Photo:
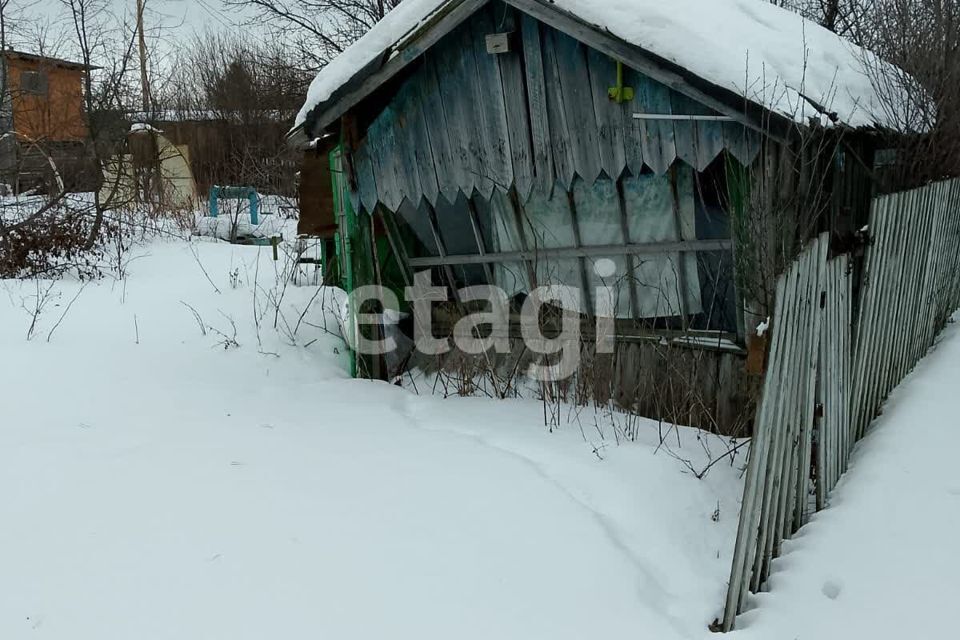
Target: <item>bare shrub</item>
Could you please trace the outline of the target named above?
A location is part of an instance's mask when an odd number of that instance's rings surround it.
[[[35,277],[58,278],[69,272],[82,279],[92,279],[101,277],[106,251],[106,240],[113,234],[121,232],[115,226],[108,224],[93,246],[88,245],[93,222],[85,209],[72,207],[62,202],[13,225],[0,225],[0,278],[28,278]]]

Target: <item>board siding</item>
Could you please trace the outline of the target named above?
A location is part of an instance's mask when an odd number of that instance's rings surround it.
[[[531,125],[531,134],[535,173],[535,184],[540,193],[549,194],[552,189],[556,176],[547,106],[546,74],[544,68],[540,22],[524,14],[521,18],[527,92]]]
[[[532,191],[535,175],[535,168],[533,155],[531,126],[522,54],[512,49],[510,52],[497,56],[502,84],[502,92],[505,103],[514,185],[522,201],[526,201]],[[511,8],[506,17],[504,27],[509,32],[514,32],[518,26],[515,11]]]
[[[619,104],[608,99],[608,89],[616,84],[616,61],[575,39],[510,8],[486,6],[432,47],[368,128],[359,162],[370,170],[358,170],[359,199],[368,210],[375,199],[393,211],[404,198],[415,204],[424,198],[434,206],[440,196],[453,203],[459,193],[489,197],[494,188],[516,190],[522,204],[534,190],[549,196],[558,183],[568,192],[577,178],[591,184],[601,177],[618,180],[627,171],[636,176],[648,169],[661,176],[678,160],[702,171],[726,149],[743,165],[751,164],[759,152],[759,136],[737,123],[635,119],[633,114],[717,115],[713,110],[632,69],[624,68],[624,84],[636,91],[634,100]],[[502,30],[513,35],[510,52],[492,55],[486,51],[485,36]]]

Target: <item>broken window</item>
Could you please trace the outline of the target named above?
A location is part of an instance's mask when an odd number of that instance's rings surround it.
[[[491,197],[459,195],[453,204],[440,198],[435,208],[424,201],[417,209],[404,202],[398,216],[416,239],[413,267],[440,269],[459,286],[489,283],[503,288],[509,296],[527,293],[536,286],[563,285],[579,290],[582,310],[592,315],[602,287],[613,289],[615,317],[648,329],[737,331],[730,218],[727,212],[724,162],[722,158],[703,174],[680,162],[660,176],[649,172],[626,176],[617,181],[601,178],[590,184],[577,177],[569,192],[557,184],[550,194],[535,191],[525,203],[514,194],[495,189]]]

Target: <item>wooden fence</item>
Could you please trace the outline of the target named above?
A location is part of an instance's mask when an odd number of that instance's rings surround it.
[[[884,400],[925,353],[960,302],[960,180],[953,180],[877,199],[871,216],[870,233],[875,242],[867,252],[858,326],[858,337],[854,360],[856,387],[853,409],[857,437],[861,437],[868,424],[877,415]]]
[[[723,625],[728,632],[745,605],[748,590],[757,593],[767,580],[772,560],[780,554],[782,541],[792,536],[814,511],[824,508],[833,489],[846,469],[853,446],[880,410],[885,399],[927,351],[960,302],[960,179],[874,199],[868,231],[872,243],[867,247],[858,295],[854,298],[852,259],[844,254],[830,259],[828,235],[817,237],[778,280],[769,358],[748,466]]]

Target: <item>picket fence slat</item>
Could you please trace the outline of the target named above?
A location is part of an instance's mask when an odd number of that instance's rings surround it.
[[[727,597],[723,625],[726,630],[732,629],[735,618],[741,609],[749,583],[752,561],[750,557],[755,549],[755,542],[759,512],[757,500],[763,478],[770,437],[770,430],[757,428],[751,445],[750,460],[747,471]],[[766,371],[764,388],[769,388],[780,384],[783,343],[783,331],[772,332],[770,363]],[[775,296],[777,313],[781,313],[788,294],[788,280],[797,273],[792,269],[787,276],[777,280]],[[758,410],[757,424],[766,424],[775,408],[774,397],[762,397]]]
[[[851,256],[829,256],[830,240],[828,233],[813,240],[777,280],[770,349],[749,459],[722,629],[731,631],[751,592],[758,592],[769,577],[772,562],[780,555],[782,542],[794,534],[808,519],[812,492],[816,511],[828,506],[831,493],[848,468],[851,452],[890,394],[930,348],[960,302],[960,179],[875,198],[866,230],[869,236],[856,300]]]

